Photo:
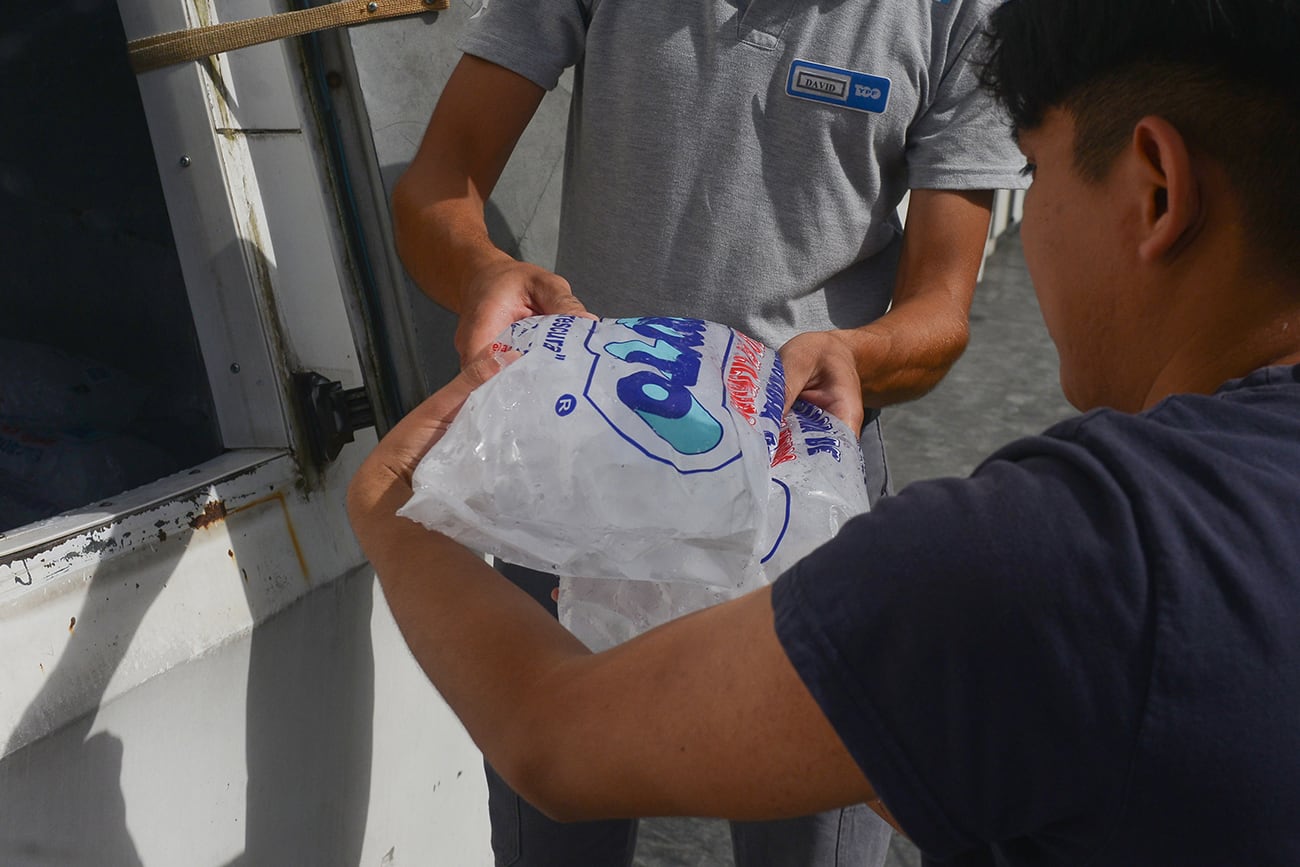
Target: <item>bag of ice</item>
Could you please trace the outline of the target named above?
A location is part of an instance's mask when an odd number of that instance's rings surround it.
[[[679,316],[592,320],[569,316],[542,316],[519,321],[497,339],[497,348],[523,351],[520,358],[472,394],[443,439],[424,457],[414,476],[414,495],[399,513],[502,560],[561,575],[560,620],[592,647],[606,647],[680,614],[758,587],[830,536],[847,517],[868,508],[857,437],[836,419],[805,403],[782,419],[785,385],[779,357],[773,349],[723,325]]]

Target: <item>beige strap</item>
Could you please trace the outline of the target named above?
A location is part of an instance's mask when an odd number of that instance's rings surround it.
[[[134,72],[139,73],[248,46],[333,28],[448,9],[450,0],[340,0],[301,10],[177,31],[134,40],[128,43],[129,58]]]

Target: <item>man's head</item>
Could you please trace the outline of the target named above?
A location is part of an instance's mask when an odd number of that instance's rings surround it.
[[[1300,267],[1300,0],[1008,0],[993,13],[990,26],[991,51],[983,77],[1006,109],[1029,161],[1050,150],[1054,164],[1040,166],[1029,200],[1042,199],[1032,211],[1028,200],[1023,231],[1026,251],[1048,324],[1062,351],[1062,374],[1068,397],[1082,407],[1105,404],[1136,408],[1150,395],[1125,394],[1098,361],[1157,366],[1167,363],[1168,347],[1136,345],[1138,335],[1155,326],[1152,285],[1183,282],[1197,255],[1236,256],[1266,282],[1295,285]]]

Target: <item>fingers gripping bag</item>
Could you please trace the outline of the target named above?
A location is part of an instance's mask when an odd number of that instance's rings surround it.
[[[760,571],[747,575],[745,583],[731,588],[711,587],[677,581],[650,582],[561,576],[558,606],[560,621],[592,650],[604,650],[679,616],[731,599],[771,582],[822,543],[833,537],[850,517],[869,510],[863,460],[858,438],[844,423],[815,406],[799,400],[784,418],[771,460],[764,529],[760,545]]]
[[[771,456],[778,443],[785,383],[777,352],[726,326],[690,318],[652,317],[595,320],[561,315],[529,318],[516,323],[498,338],[497,349],[519,349],[524,355],[472,393],[445,436],[422,460],[413,477],[414,496],[398,513],[443,532],[474,549],[523,566],[567,576],[644,581],[678,580],[715,588],[739,588],[761,575]]]

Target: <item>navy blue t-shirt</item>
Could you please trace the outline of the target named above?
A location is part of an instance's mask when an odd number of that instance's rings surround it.
[[[859,518],[776,582],[773,595],[778,637],[802,678],[868,779],[908,835],[930,858],[945,859],[991,844],[998,863],[1008,865],[1300,865],[1300,366],[1264,368],[1207,396],[1178,395],[1139,415],[1097,410],[1002,448],[968,478],[916,483]]]

